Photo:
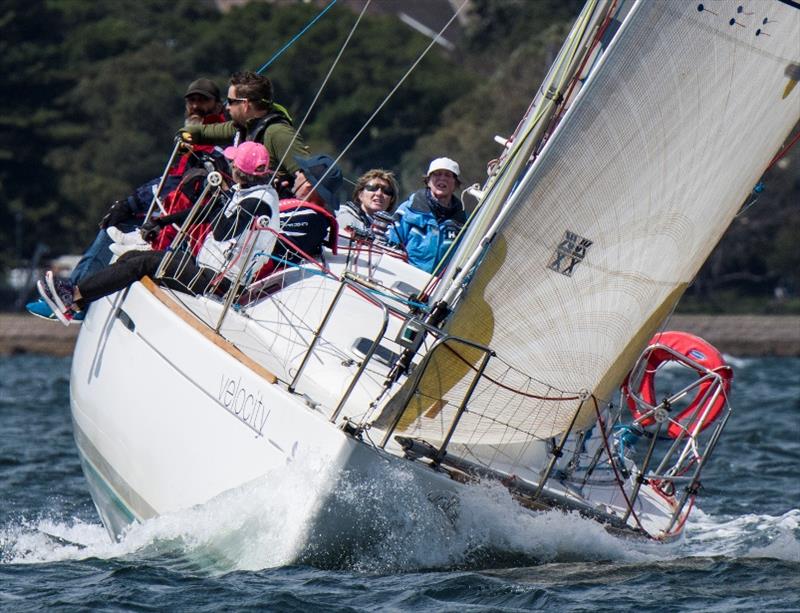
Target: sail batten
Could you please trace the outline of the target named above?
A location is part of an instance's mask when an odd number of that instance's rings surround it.
[[[800,90],[782,98],[787,86],[786,67],[800,58],[800,11],[775,0],[760,4],[750,23],[731,27],[727,13],[735,14],[736,3],[720,0],[712,12],[684,2],[639,2],[634,6],[553,135],[514,192],[513,207],[501,214],[502,224],[449,323],[447,331],[489,346],[518,373],[508,377],[511,389],[493,394],[490,378],[499,378],[501,369],[490,364],[452,441],[466,453],[487,459],[537,438],[549,438],[564,430],[582,401],[536,403],[520,394],[534,380],[568,395],[583,389],[600,397],[610,396],[646,342],[668,314],[733,219],[741,203],[800,116]],[[422,387],[435,378],[438,398],[459,398],[475,373],[464,365],[465,360],[437,360],[423,378]],[[431,440],[441,440],[441,426],[449,416],[447,407],[433,421],[421,414],[405,423],[407,430]],[[584,402],[580,424],[592,423],[591,408]]]

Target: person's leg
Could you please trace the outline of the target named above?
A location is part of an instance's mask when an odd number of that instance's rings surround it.
[[[78,282],[76,286],[79,293],[78,304],[82,309],[90,303],[100,298],[120,290],[145,276],[154,276],[164,254],[164,251],[130,251],[121,256],[119,260],[112,265],[106,267]]]
[[[218,271],[197,265],[195,260],[186,253],[180,255],[176,254],[168,263],[164,270],[163,275],[158,281],[162,285],[181,292],[196,295],[205,293],[211,289],[216,293],[224,293],[230,286],[230,282],[227,278],[216,279],[219,275]],[[214,288],[210,286],[216,280]]]
[[[70,280],[73,284],[77,284],[84,279],[108,266],[113,254],[109,248],[113,242],[104,229],[99,231],[90,247],[86,250],[70,275]],[[119,224],[117,227],[123,232],[130,232],[137,226],[130,224]]]

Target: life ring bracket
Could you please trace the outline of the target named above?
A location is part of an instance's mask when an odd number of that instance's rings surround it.
[[[693,436],[706,428],[719,417],[728,402],[727,397],[733,377],[733,371],[717,349],[699,337],[683,332],[665,332],[655,335],[622,385],[623,400],[627,405],[637,426],[647,429],[656,428],[666,412],[666,423],[663,427],[669,437]],[[659,370],[669,362],[677,363],[693,371],[698,377],[680,390],[660,401],[656,397],[656,377]],[[687,405],[677,412],[672,408],[685,401]]]

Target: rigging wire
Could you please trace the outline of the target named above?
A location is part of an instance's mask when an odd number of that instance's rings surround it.
[[[431,41],[383,100],[358,131],[355,135],[341,151],[334,161],[334,165],[338,163],[341,159],[349,150],[391,98],[424,58],[430,50],[442,36],[445,31],[457,17],[467,4],[468,0],[464,0],[459,7]],[[332,168],[332,165],[320,178],[318,184],[325,178]]]
[[[297,127],[291,140],[278,165],[278,169],[282,166],[301,130],[307,121],[311,113],[320,97],[332,74],[339,62],[352,37],[359,25],[367,9],[371,3],[371,0],[367,0],[364,5],[348,35],[342,45],[328,72],[323,80],[314,97],[306,113],[300,123]],[[317,181],[314,188],[323,181],[341,157],[341,154]],[[290,220],[298,211],[293,211],[287,220]]]
[[[261,74],[265,70],[275,61],[309,29],[330,9],[335,5],[338,0],[331,0],[331,2],[317,15],[310,21],[291,39],[285,44],[264,64],[256,71],[257,74]]]

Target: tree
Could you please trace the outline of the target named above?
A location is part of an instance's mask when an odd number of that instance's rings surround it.
[[[0,92],[0,104],[5,108],[0,120],[4,137],[0,145],[0,213],[4,221],[0,226],[0,267],[4,268],[20,258],[31,254],[37,242],[46,238],[37,232],[37,227],[54,223],[59,213],[58,177],[48,162],[47,151],[57,134],[62,115],[54,103],[68,82],[59,71],[60,27],[57,14],[42,0],[33,0],[23,3],[6,0],[0,3],[0,70],[5,76],[4,86]]]

